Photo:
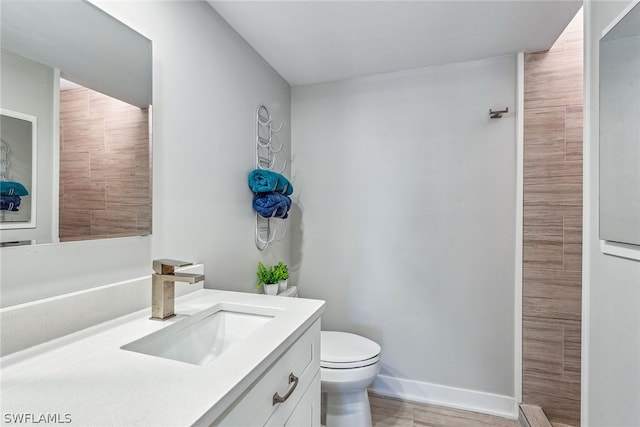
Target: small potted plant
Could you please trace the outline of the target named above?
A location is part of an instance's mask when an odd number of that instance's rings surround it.
[[[278,280],[279,288],[279,292],[284,292],[287,288],[287,281],[289,277],[288,266],[281,261],[274,267],[274,273]]]
[[[255,288],[259,288],[264,286],[264,290],[265,294],[272,295],[277,295],[278,291],[278,283],[279,279],[275,273],[274,275],[274,267],[269,267],[265,266],[261,261],[258,264],[257,276],[259,281]]]

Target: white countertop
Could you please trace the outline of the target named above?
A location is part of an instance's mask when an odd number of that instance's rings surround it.
[[[42,417],[57,417],[58,422],[71,421],[70,425],[91,426],[182,426],[200,422],[211,423],[291,345],[325,311],[323,301],[204,289],[177,299],[175,312],[177,316],[163,322],[149,320],[149,308],[4,357],[0,359],[0,379],[2,424],[17,424],[14,417],[30,417],[36,426]],[[124,350],[119,347],[180,321],[217,303],[229,303],[278,309],[278,315],[245,340],[235,344],[214,361],[201,366]]]

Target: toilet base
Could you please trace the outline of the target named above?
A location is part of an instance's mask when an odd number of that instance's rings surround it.
[[[324,397],[323,418],[325,422],[325,427],[372,427],[372,422],[371,413],[367,390],[366,389],[347,393],[326,393]]]

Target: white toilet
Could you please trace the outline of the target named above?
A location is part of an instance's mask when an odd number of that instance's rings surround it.
[[[379,362],[381,347],[373,341],[358,335],[344,332],[328,331],[321,331],[321,388],[325,402],[324,413],[326,407],[326,427],[372,427],[372,422],[367,387],[374,381],[380,369]]]
[[[321,331],[321,389],[323,396],[323,412],[322,417],[325,427],[371,427],[372,423],[370,406],[367,392],[367,388],[375,379],[380,369],[379,363],[381,348],[376,342],[355,334],[335,331]],[[297,287],[293,286],[278,295],[289,297],[298,297]]]

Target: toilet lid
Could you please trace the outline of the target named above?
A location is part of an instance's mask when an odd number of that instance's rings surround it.
[[[377,343],[364,337],[346,332],[328,331],[321,331],[321,366],[332,368],[350,368],[367,366],[376,363],[379,359],[381,348]]]

